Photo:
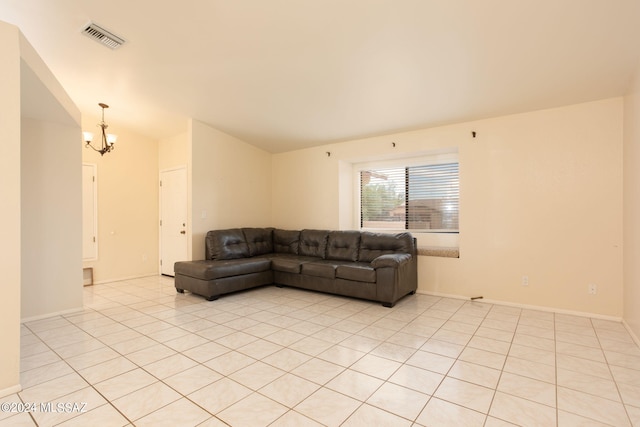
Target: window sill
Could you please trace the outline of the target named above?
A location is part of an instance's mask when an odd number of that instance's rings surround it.
[[[417,250],[418,255],[421,256],[443,257],[450,258],[459,258],[459,248],[455,247],[440,247],[430,246],[428,247],[419,247]]]

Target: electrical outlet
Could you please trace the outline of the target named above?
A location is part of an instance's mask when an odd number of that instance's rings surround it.
[[[592,295],[596,295],[597,293],[597,285],[595,284],[589,284],[588,287],[588,293]]]
[[[528,286],[529,284],[529,280],[528,276],[524,275],[522,277],[521,285],[524,286]]]

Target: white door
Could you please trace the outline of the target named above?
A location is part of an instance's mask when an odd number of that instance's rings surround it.
[[[161,274],[170,276],[174,276],[174,262],[188,260],[187,217],[187,176],[185,167],[160,172],[160,220]]]
[[[82,186],[83,224],[83,261],[89,261],[97,259],[97,175],[97,165],[91,164],[83,163],[82,168]]]

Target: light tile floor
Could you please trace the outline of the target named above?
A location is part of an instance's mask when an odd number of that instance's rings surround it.
[[[392,310],[375,303],[288,288],[266,287],[226,296],[212,303],[191,294],[176,294],[171,278],[154,276],[84,288],[84,311],[26,323],[22,327],[21,393],[1,399],[0,426],[268,426],[531,426],[640,426],[640,350],[621,323],[418,294],[402,299]],[[38,404],[39,411],[27,413],[6,412],[23,408],[25,403]],[[48,403],[64,405],[59,412],[42,412]]]

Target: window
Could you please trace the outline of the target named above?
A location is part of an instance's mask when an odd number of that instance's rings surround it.
[[[361,168],[359,172],[360,188],[360,227],[374,229],[398,229],[452,232],[458,232],[459,225],[459,167],[457,160],[443,163],[381,168]]]

